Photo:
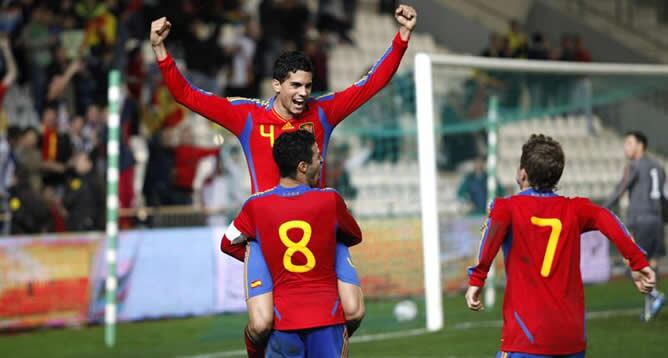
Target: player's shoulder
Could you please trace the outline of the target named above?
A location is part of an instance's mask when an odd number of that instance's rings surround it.
[[[243,206],[249,205],[251,203],[257,201],[261,199],[267,198],[276,193],[278,186],[276,186],[272,188],[261,192],[257,192],[249,196],[245,201]]]
[[[325,187],[321,188],[310,188],[307,193],[317,194],[315,195],[323,196],[340,197],[340,195],[336,189],[328,187]]]
[[[309,100],[313,103],[319,103],[317,104],[325,103],[334,99],[336,93],[330,92],[318,96]]]
[[[235,97],[227,97],[227,100],[234,106],[250,106],[259,109],[270,109],[273,102],[272,100],[264,100],[255,98]]]

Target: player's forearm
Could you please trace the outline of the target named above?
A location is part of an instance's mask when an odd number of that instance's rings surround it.
[[[402,26],[399,30],[399,34],[402,40],[405,42],[409,41],[412,31],[407,28]]]
[[[168,55],[167,50],[163,42],[160,44],[152,47],[154,53],[157,61],[164,61],[167,57]]]
[[[5,75],[2,80],[3,85],[8,86],[12,84],[15,80],[17,76],[18,72],[15,60],[11,51],[9,44],[2,45],[2,53],[7,65],[7,70]]]
[[[629,266],[635,271],[642,269],[648,265],[644,252],[635,242],[621,222],[614,214],[605,209],[600,209],[596,219],[596,226],[608,239],[612,241],[615,246],[625,259],[629,260]]]
[[[507,223],[495,221],[490,218],[487,223],[480,246],[478,263],[468,269],[469,279],[469,285],[481,287],[483,286],[494,259],[500,248],[505,238],[508,227]]]
[[[233,257],[238,260],[243,262],[245,258],[246,247],[245,244],[232,244],[232,240],[226,236],[224,236],[221,241],[221,251],[226,254]]]

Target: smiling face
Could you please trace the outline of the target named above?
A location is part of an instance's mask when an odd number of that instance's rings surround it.
[[[294,72],[290,72],[287,78],[281,82],[275,78],[272,83],[273,88],[276,93],[276,100],[275,105],[278,112],[287,119],[297,116],[304,112],[306,106],[306,102],[311,95],[312,81],[312,73],[301,70]]]

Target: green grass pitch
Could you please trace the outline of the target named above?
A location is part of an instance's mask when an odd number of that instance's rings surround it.
[[[244,357],[237,352],[243,349],[241,333],[246,320],[245,315],[223,315],[217,316],[121,324],[118,328],[117,346],[108,350],[104,345],[104,327],[88,327],[76,329],[50,329],[0,336],[0,357],[184,357],[200,355],[202,357]],[[500,302],[495,308],[479,313],[469,312],[465,307],[462,295],[445,296],[444,304],[445,328],[440,332],[407,337],[359,342],[360,338],[391,331],[403,331],[422,327],[424,321],[422,316],[415,321],[401,324],[394,322],[391,313],[393,302],[368,302],[367,317],[351,346],[350,353],[352,357],[493,357],[498,349],[500,336]],[[654,321],[645,324],[639,321],[640,309],[643,299],[635,290],[631,282],[626,280],[618,280],[604,285],[587,287],[586,292],[588,311],[592,317],[586,322],[589,341],[588,357],[662,357],[668,354],[668,309]]]

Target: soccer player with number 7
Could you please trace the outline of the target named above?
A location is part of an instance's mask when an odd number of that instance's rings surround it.
[[[348,246],[356,245],[362,241],[361,230],[339,194],[332,189],[318,189],[322,158],[313,134],[304,130],[284,133],[278,137],[273,148],[273,154],[281,175],[279,185],[268,191],[254,195],[246,201],[238,215],[226,231],[220,247],[224,252],[239,251],[247,239],[258,243],[274,284],[273,291],[275,316],[274,329],[269,338],[267,357],[347,357],[348,331],[338,295],[335,266],[337,241]],[[258,263],[250,259],[246,267],[252,267]],[[250,247],[247,252],[253,254],[254,247]]]
[[[171,30],[172,24],[164,17],[151,22],[150,41],[165,83],[170,92],[177,102],[229,130],[240,140],[250,172],[252,192],[262,192],[275,186],[279,179],[279,172],[271,156],[271,150],[277,137],[282,133],[305,129],[313,133],[323,157],[326,157],[329,139],[335,127],[387,85],[398,68],[417,20],[417,14],[413,6],[399,5],[394,15],[399,27],[398,31],[388,49],[364,77],[343,91],[315,98],[310,98],[311,92],[313,67],[309,59],[301,52],[289,52],[281,55],[275,62],[272,85],[275,95],[267,101],[242,98],[222,98],[194,87],[182,76],[168,52],[164,43]],[[272,290],[271,277],[259,265],[257,269],[265,272],[248,272],[267,279],[248,282],[248,298],[249,324],[246,333],[246,341],[249,354],[261,356],[264,348],[263,337],[270,331],[274,314],[271,294]],[[346,317],[351,321],[360,321],[364,315],[363,299],[358,276],[351,264],[349,250],[341,243],[337,248],[337,259],[336,264],[341,304]],[[256,247],[250,255],[261,252]],[[256,246],[258,242],[252,241],[250,247]],[[243,255],[235,257],[243,260]]]
[[[483,309],[480,294],[491,265],[499,249],[503,248],[507,280],[503,308],[504,323],[501,342],[501,351],[497,357],[584,357],[586,348],[584,293],[580,269],[580,234],[598,229],[616,246],[630,266],[634,283],[641,293],[648,294],[655,287],[655,273],[649,266],[643,251],[635,242],[619,219],[608,210],[593,204],[589,199],[561,197],[554,192],[564,168],[565,157],[559,142],[542,135],[532,135],[522,148],[522,153],[516,179],[522,192],[507,198],[494,200],[490,205],[489,217],[485,225],[477,264],[469,269],[469,287],[465,296],[468,307],[476,312]]]

